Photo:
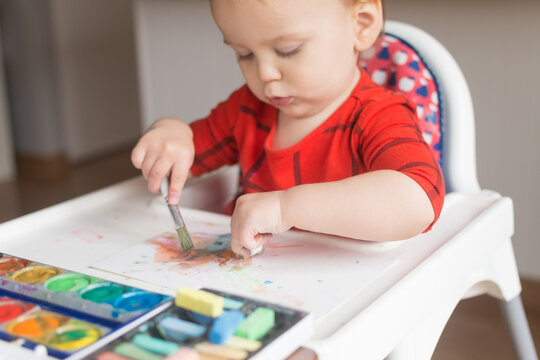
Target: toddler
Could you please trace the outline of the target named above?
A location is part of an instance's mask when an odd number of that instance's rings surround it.
[[[224,43],[234,50],[246,84],[232,93],[227,100],[217,105],[206,118],[188,124],[178,119],[166,118],[157,120],[132,151],[132,161],[148,181],[149,191],[158,192],[163,177],[170,176],[169,202],[177,203],[187,176],[197,176],[225,165],[239,163],[241,170],[242,195],[236,200],[231,221],[231,249],[245,258],[272,234],[294,228],[366,240],[379,241],[405,239],[428,230],[440,215],[444,197],[444,185],[441,171],[417,126],[415,105],[404,97],[377,86],[357,64],[358,53],[372,47],[382,30],[383,18],[381,0],[211,0],[210,5],[214,19],[223,36]]]

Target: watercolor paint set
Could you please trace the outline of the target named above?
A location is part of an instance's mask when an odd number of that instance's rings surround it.
[[[21,346],[32,349],[40,345],[45,346],[49,355],[62,359],[84,348],[117,329],[166,302],[171,301],[171,297],[142,290],[78,273],[0,253],[0,340],[11,342],[23,339]]]
[[[173,360],[192,359],[186,353],[186,348],[197,354],[195,358],[208,360],[279,359],[284,358],[295,350],[311,336],[313,329],[312,316],[305,312],[225,292],[208,289],[195,290],[187,287],[179,288],[176,299],[151,312],[118,331],[110,334],[81,352],[74,355],[71,359],[116,360]]]
[[[164,299],[163,295],[148,292],[78,273],[67,271],[54,267],[7,255],[0,254],[0,289],[18,295],[25,296],[34,300],[41,300],[50,305],[58,305],[91,316],[107,321],[111,327],[129,321],[161,303]]]
[[[181,360],[187,357],[178,355],[186,349],[195,353],[198,359],[235,360],[252,359],[277,359],[286,357],[311,335],[313,328],[312,317],[309,313],[270,303],[216,290],[204,289],[180,288],[174,301],[172,297],[150,292],[78,273],[0,253],[0,351],[16,351],[8,343],[16,343],[20,347],[16,357],[32,359],[37,358],[36,351],[45,349],[47,356],[60,359],[133,360]]]

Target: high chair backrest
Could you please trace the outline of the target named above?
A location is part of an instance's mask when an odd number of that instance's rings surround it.
[[[464,75],[452,56],[435,38],[414,26],[394,21],[385,21],[385,33],[371,49],[361,54],[359,58],[359,65],[365,68],[375,82],[392,90],[403,94],[416,103],[420,129],[426,141],[432,148],[434,155],[441,165],[444,175],[446,191],[475,192],[481,190],[477,180],[476,165],[474,115],[471,97]]]

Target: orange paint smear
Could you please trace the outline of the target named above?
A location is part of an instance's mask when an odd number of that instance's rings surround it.
[[[228,247],[224,249],[210,250],[206,247],[216,241],[216,238],[203,237],[199,236],[191,236],[196,247],[182,253],[177,251],[174,241],[179,241],[175,238],[175,234],[165,234],[150,240],[150,242],[159,245],[154,255],[154,262],[159,263],[177,263],[183,269],[189,269],[207,264],[215,262],[222,267],[227,266],[231,266],[231,270],[237,270],[252,264],[252,258],[244,259],[238,256]]]

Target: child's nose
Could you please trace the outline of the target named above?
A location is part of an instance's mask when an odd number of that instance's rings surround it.
[[[276,81],[281,79],[281,73],[277,66],[276,66],[270,62],[266,61],[265,62],[261,61],[260,61],[258,65],[258,69],[259,75],[260,80],[264,82]]]

